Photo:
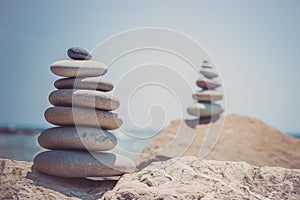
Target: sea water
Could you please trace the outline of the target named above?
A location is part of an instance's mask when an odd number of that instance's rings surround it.
[[[15,160],[28,161],[32,161],[35,155],[39,152],[43,151],[43,149],[38,145],[37,140],[37,134],[18,134],[20,133],[15,134],[11,133],[7,134],[5,133],[1,133],[0,136],[0,157],[2,158],[6,158]]]
[[[290,136],[295,138],[300,139],[300,133],[292,132],[287,132],[286,134]]]

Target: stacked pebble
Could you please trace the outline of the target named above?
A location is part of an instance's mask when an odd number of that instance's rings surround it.
[[[187,108],[187,112],[191,115],[196,116],[200,118],[199,121],[201,123],[208,123],[214,121],[218,119],[220,114],[223,112],[223,108],[219,105],[214,103],[214,102],[222,99],[223,97],[222,93],[219,92],[215,90],[217,88],[221,86],[221,84],[212,79],[216,78],[219,75],[212,70],[212,66],[209,65],[207,61],[204,61],[201,69],[200,72],[204,77],[197,80],[197,83],[196,81],[197,86],[201,88],[201,90],[193,94],[193,98],[199,102],[196,103],[191,105]]]
[[[54,84],[57,89],[49,95],[49,101],[54,107],[48,108],[44,113],[46,120],[50,123],[58,126],[44,131],[39,135],[38,140],[40,146],[50,150],[41,153],[36,156],[34,160],[34,167],[44,173],[51,175],[65,177],[103,177],[121,175],[127,172],[131,172],[135,170],[135,166],[133,162],[127,158],[113,153],[105,152],[114,148],[117,144],[117,140],[115,136],[107,130],[117,129],[121,126],[122,121],[117,114],[110,112],[118,108],[120,104],[116,98],[106,93],[113,89],[113,84],[107,81],[101,80],[99,76],[104,75],[107,71],[107,66],[101,62],[89,60],[93,57],[88,52],[81,48],[76,47],[68,49],[68,56],[74,60],[62,60],[53,63],[50,68],[53,73],[64,78],[57,80]]]

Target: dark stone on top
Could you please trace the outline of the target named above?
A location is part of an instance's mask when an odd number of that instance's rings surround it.
[[[69,48],[67,52],[68,56],[72,59],[77,60],[90,60],[92,57],[90,53],[84,49],[79,47],[71,47],[73,48]]]

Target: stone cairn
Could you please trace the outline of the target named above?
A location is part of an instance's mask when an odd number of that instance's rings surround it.
[[[109,152],[102,152],[111,150],[116,146],[117,140],[115,136],[107,130],[115,130],[121,126],[122,121],[117,114],[111,112],[119,107],[120,103],[116,98],[106,93],[113,89],[113,84],[107,81],[103,80],[99,77],[107,73],[107,66],[100,62],[91,60],[92,57],[90,53],[81,48],[76,47],[69,49],[67,54],[72,60],[63,60],[55,62],[50,66],[51,71],[56,75],[65,77],[55,81],[54,85],[57,89],[49,95],[49,101],[54,106],[47,109],[44,114],[47,121],[50,123],[59,126],[45,130],[39,135],[38,140],[40,146],[51,151],[45,151],[37,155],[34,160],[34,167],[44,173],[51,175],[63,177],[104,177],[121,175],[127,172],[131,172],[135,170],[135,164],[129,159],[120,155]]]
[[[203,78],[199,78],[196,82],[197,86],[201,88],[201,90],[197,91],[193,94],[193,98],[198,102],[189,106],[187,109],[187,111],[190,115],[199,117],[199,122],[200,124],[209,123],[217,120],[222,112],[223,112],[223,108],[218,104],[213,103],[223,98],[223,94],[215,89],[221,86],[221,84],[212,79],[216,78],[218,76],[216,72],[211,68],[214,68],[210,65],[209,65],[208,61],[204,61],[201,69],[200,72],[204,77]]]

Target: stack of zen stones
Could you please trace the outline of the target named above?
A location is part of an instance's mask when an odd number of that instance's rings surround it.
[[[197,83],[196,81],[197,86],[201,88],[201,90],[197,91],[193,94],[193,98],[198,102],[194,104],[193,104],[188,107],[187,112],[191,115],[199,117],[199,123],[209,123],[217,120],[222,112],[223,112],[223,108],[218,104],[214,102],[220,100],[223,98],[223,94],[215,89],[221,86],[221,84],[212,79],[216,78],[218,76],[216,72],[212,69],[213,67],[206,61],[204,61],[201,69],[200,72],[204,77],[197,80]]]
[[[51,151],[45,151],[37,155],[34,160],[34,167],[44,173],[51,175],[63,177],[105,177],[121,175],[127,172],[131,172],[135,170],[135,165],[130,159],[110,152],[105,152],[113,149],[117,143],[117,139],[109,130],[113,130],[121,127],[122,121],[117,114],[111,112],[119,107],[120,103],[116,98],[106,93],[113,89],[113,84],[103,80],[99,77],[107,73],[107,66],[101,62],[89,60],[93,57],[88,52],[83,49],[77,47],[68,49],[68,55],[72,60],[63,60],[55,62],[51,65],[51,71],[55,74],[64,78],[57,80],[54,85],[57,89],[49,95],[49,101],[54,106],[47,109],[44,114],[47,121],[52,124],[59,126],[50,128],[41,133],[38,138],[39,145]]]

